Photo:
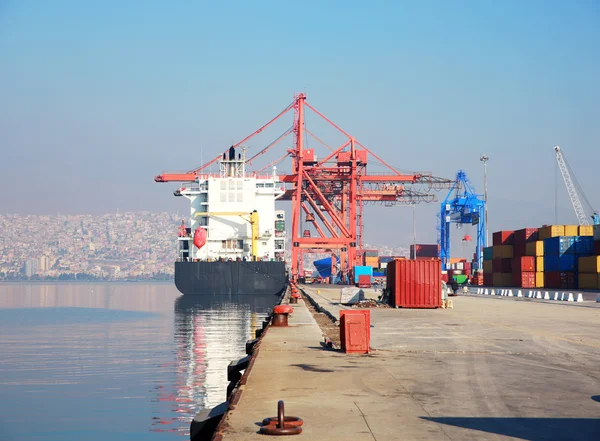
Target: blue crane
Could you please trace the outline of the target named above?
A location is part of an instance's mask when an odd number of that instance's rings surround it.
[[[485,211],[486,202],[482,195],[476,194],[466,174],[463,170],[459,170],[456,175],[456,179],[444,201],[442,202],[439,216],[438,237],[438,243],[440,247],[440,257],[442,261],[442,269],[446,271],[448,260],[450,257],[450,223],[456,223],[460,228],[460,224],[466,224],[477,225],[476,257],[477,256],[475,269],[482,269],[483,252],[483,248],[487,246],[486,240]]]

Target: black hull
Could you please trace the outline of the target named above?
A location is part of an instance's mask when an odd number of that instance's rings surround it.
[[[281,294],[286,287],[287,279],[284,262],[256,261],[258,262],[248,261],[216,262],[175,262],[175,285],[180,292],[185,295],[210,296],[277,296]]]

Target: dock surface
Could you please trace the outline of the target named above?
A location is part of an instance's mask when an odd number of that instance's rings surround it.
[[[303,433],[297,439],[314,440],[549,440],[600,440],[600,308],[593,301],[576,304],[556,304],[509,299],[497,299],[465,296],[453,298],[454,310],[371,309],[371,355],[349,355],[322,346],[323,337],[320,329],[302,300],[297,304],[288,328],[269,328],[261,343],[260,350],[238,403],[229,413],[222,440],[229,441],[266,439],[258,433],[259,424],[264,418],[276,415],[277,400],[285,400],[286,414],[304,419]],[[319,288],[320,305],[339,315],[339,287],[305,286],[308,296]]]

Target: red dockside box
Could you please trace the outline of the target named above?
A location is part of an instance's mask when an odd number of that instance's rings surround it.
[[[342,350],[348,353],[368,353],[370,348],[370,310],[340,310],[340,337]]]
[[[441,260],[396,260],[388,264],[387,285],[390,292],[389,297],[389,301],[390,305],[395,307],[416,308],[436,308],[441,307]]]
[[[515,236],[514,238],[515,244],[521,243],[525,243],[538,240],[538,228],[526,228],[519,230],[515,231]]]

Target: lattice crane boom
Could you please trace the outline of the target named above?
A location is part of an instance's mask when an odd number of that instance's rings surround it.
[[[591,218],[594,224],[600,224],[598,213],[592,208],[592,214],[588,217],[581,201],[579,193],[580,193],[587,202],[587,199],[580,186],[578,191],[571,175],[570,169],[559,145],[554,147],[554,151],[555,149],[557,163],[565,184],[569,198],[572,204],[578,221],[578,224],[583,226],[590,225],[589,219]]]

